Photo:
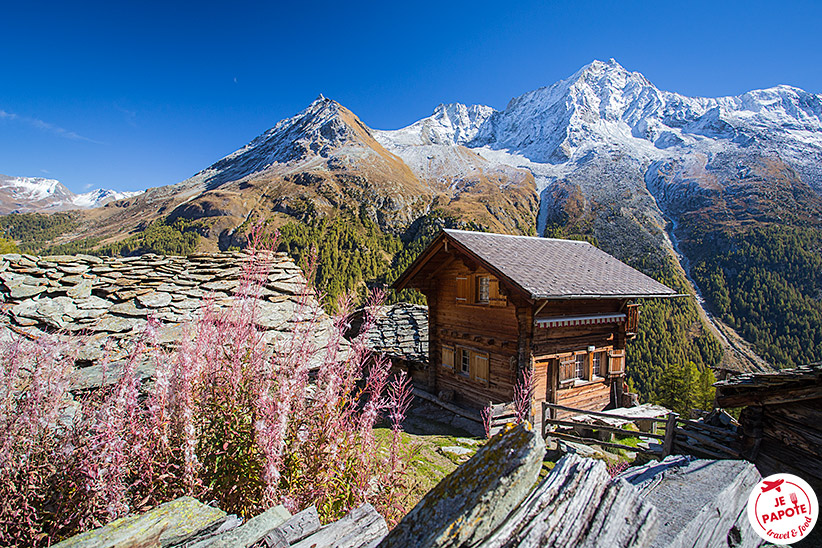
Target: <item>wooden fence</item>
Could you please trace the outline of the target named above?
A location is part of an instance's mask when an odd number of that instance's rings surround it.
[[[711,426],[692,420],[682,419],[675,413],[669,413],[666,418],[643,418],[600,412],[596,412],[543,402],[542,407],[542,434],[544,438],[550,437],[578,443],[621,449],[647,454],[663,458],[671,454],[679,453],[719,459],[742,458],[740,452],[732,446],[734,442],[735,434],[725,429]],[[660,424],[664,426],[664,434],[655,433],[651,427],[652,432],[637,432],[605,424],[590,424],[552,418],[551,409],[596,417],[636,422],[646,421],[651,424]],[[659,449],[646,449],[584,436],[578,434],[580,430],[600,431],[623,434],[633,434],[640,437],[659,440]],[[575,428],[575,434],[551,430],[552,426]]]

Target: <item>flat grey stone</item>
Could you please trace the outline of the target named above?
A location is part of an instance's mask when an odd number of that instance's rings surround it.
[[[145,308],[138,308],[132,300],[129,301],[112,305],[108,310],[111,314],[119,314],[128,316],[141,317],[145,318],[149,310]]]
[[[92,286],[91,280],[84,280],[79,283],[71,287],[67,291],[67,296],[76,299],[82,299],[87,298],[91,296]]]
[[[233,280],[219,280],[205,283],[201,285],[202,288],[209,291],[231,291],[239,286],[239,281]]]
[[[167,306],[172,302],[172,297],[168,293],[156,292],[152,292],[141,295],[137,295],[137,299],[141,305],[151,308],[159,308]]]
[[[458,457],[474,454],[474,450],[459,446],[447,446],[445,447],[441,447],[440,450],[443,454],[448,455],[452,455]]]
[[[107,315],[102,317],[98,323],[93,326],[93,330],[97,332],[123,333],[146,324],[146,320],[142,320],[142,324],[138,319],[127,318],[118,316]]]
[[[23,284],[11,286],[8,293],[12,299],[25,299],[46,291],[47,286],[32,286]]]
[[[89,267],[86,265],[82,265],[78,264],[74,265],[61,264],[57,267],[59,271],[64,272],[68,274],[80,274],[88,271]]]
[[[106,310],[113,304],[109,301],[96,296],[88,296],[90,297],[79,299],[75,299],[75,304],[77,308],[82,310],[91,309],[101,309]]]
[[[280,505],[271,508],[259,515],[250,519],[248,522],[218,537],[214,542],[210,544],[210,548],[248,548],[252,546],[262,539],[273,530],[287,521],[291,516],[290,512]]]
[[[641,467],[631,468],[617,476],[637,488],[644,500],[651,503],[664,513],[664,519],[660,521],[658,536],[650,546],[654,548],[696,546],[714,547],[725,546],[733,528],[741,539],[735,546],[759,546],[762,541],[753,531],[747,520],[747,503],[749,495],[762,478],[753,464],[744,461],[695,459],[684,456],[670,456],[660,462],[654,461]]]

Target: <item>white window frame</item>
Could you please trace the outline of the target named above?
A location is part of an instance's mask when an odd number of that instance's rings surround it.
[[[594,351],[592,358],[592,377],[603,377],[603,366],[607,363],[605,358],[606,354],[604,351]]]
[[[490,304],[490,276],[477,276],[477,289],[476,302],[482,304]]]
[[[575,355],[574,379],[583,380],[587,380],[586,373],[586,363],[587,353],[580,353]]]
[[[460,347],[459,356],[459,373],[464,376],[471,377],[471,352],[469,349]]]

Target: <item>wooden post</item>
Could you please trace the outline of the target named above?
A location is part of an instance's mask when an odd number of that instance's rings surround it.
[[[678,417],[676,413],[669,413],[667,418],[666,427],[665,438],[663,442],[662,455],[663,459],[672,453],[673,449],[676,432],[676,421]]]
[[[428,391],[435,396],[437,396],[437,374],[439,366],[441,351],[439,343],[439,336],[437,328],[437,295],[436,290],[426,292],[426,296],[428,305],[429,353],[428,376]]]
[[[550,416],[546,417],[546,415],[551,414],[551,411],[547,402],[543,401],[541,413],[542,413],[542,420],[541,431],[543,439],[547,438],[548,432],[548,428],[549,424],[547,421],[554,417]]]

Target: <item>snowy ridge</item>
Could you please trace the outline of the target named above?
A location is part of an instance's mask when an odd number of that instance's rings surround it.
[[[779,151],[801,164],[818,163],[822,155],[822,96],[784,85],[748,92],[739,96],[714,98],[689,97],[659,90],[640,73],[627,71],[613,59],[607,62],[594,61],[568,78],[512,99],[503,112],[477,105],[440,105],[431,116],[399,130],[375,132],[379,142],[418,167],[420,153],[412,147],[464,145],[474,149],[491,163],[530,168],[538,180],[546,181],[569,172],[592,151],[619,150],[643,161],[652,161],[694,152],[710,153],[726,147],[746,147],[754,143],[767,150]],[[426,149],[425,156],[432,156],[432,149]]]
[[[107,189],[98,189],[89,192],[75,195],[71,201],[75,205],[81,208],[91,208],[98,207],[108,202],[126,199],[142,194],[145,191],[126,191],[120,192]]]
[[[75,194],[57,180],[37,177],[11,177],[0,174],[0,214],[8,213],[14,211],[26,212],[41,211],[59,211],[82,208],[82,209],[99,207],[113,201],[132,197],[140,194],[144,191],[130,192],[120,192],[104,189],[95,190],[80,194]]]

